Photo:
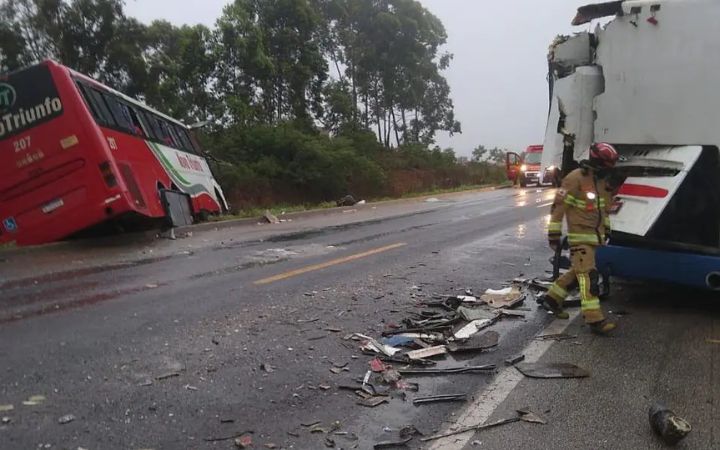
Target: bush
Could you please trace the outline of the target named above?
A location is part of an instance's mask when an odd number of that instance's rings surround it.
[[[505,176],[502,168],[485,163],[459,163],[452,150],[429,149],[419,144],[404,145],[397,149],[387,149],[378,143],[373,133],[365,131],[347,131],[334,138],[324,134],[299,130],[290,123],[274,126],[230,127],[202,137],[204,147],[217,160],[212,164],[215,174],[234,210],[268,207],[281,203],[286,205],[311,204],[336,200],[348,194],[365,199],[404,195],[417,192],[502,182]]]

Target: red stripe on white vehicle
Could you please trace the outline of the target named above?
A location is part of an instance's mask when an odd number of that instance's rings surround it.
[[[668,189],[659,188],[654,186],[625,183],[621,187],[618,193],[619,195],[623,195],[639,197],[660,198],[665,198],[669,193]]]

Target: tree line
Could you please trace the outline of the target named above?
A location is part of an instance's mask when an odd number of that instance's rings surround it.
[[[202,137],[226,189],[231,191],[237,205],[265,203],[293,197],[291,201],[323,201],[351,192],[368,196],[394,195],[398,191],[490,182],[490,169],[479,162],[459,163],[453,152],[435,147],[437,132],[460,133],[462,127],[455,117],[449,86],[443,74],[453,57],[442,50],[448,36],[442,22],[415,0],[236,0],[228,3],[212,28],[197,24],[178,26],[159,20],[146,25],[125,14],[123,0],[0,0],[0,71],[13,70],[51,57],[188,123],[206,122]],[[408,186],[396,186],[402,178]]]

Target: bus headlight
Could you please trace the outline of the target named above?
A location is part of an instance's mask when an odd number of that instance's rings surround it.
[[[520,171],[525,172],[526,172],[528,168],[527,165],[524,164],[520,166]]]

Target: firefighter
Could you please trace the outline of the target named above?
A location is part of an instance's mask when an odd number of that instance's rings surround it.
[[[581,300],[581,310],[585,321],[593,332],[604,335],[615,329],[616,325],[606,320],[600,305],[599,296],[599,275],[595,263],[595,251],[598,246],[604,245],[610,230],[610,223],[608,213],[611,206],[612,194],[607,178],[618,159],[618,153],[611,144],[597,143],[590,147],[589,160],[580,162],[580,168],[574,170],[565,177],[552,205],[548,234],[549,245],[555,251],[560,244],[563,217],[567,223],[567,234],[570,247],[571,268],[556,281],[543,298],[544,305],[559,318],[566,319],[570,316],[561,308],[569,290],[579,288]]]

